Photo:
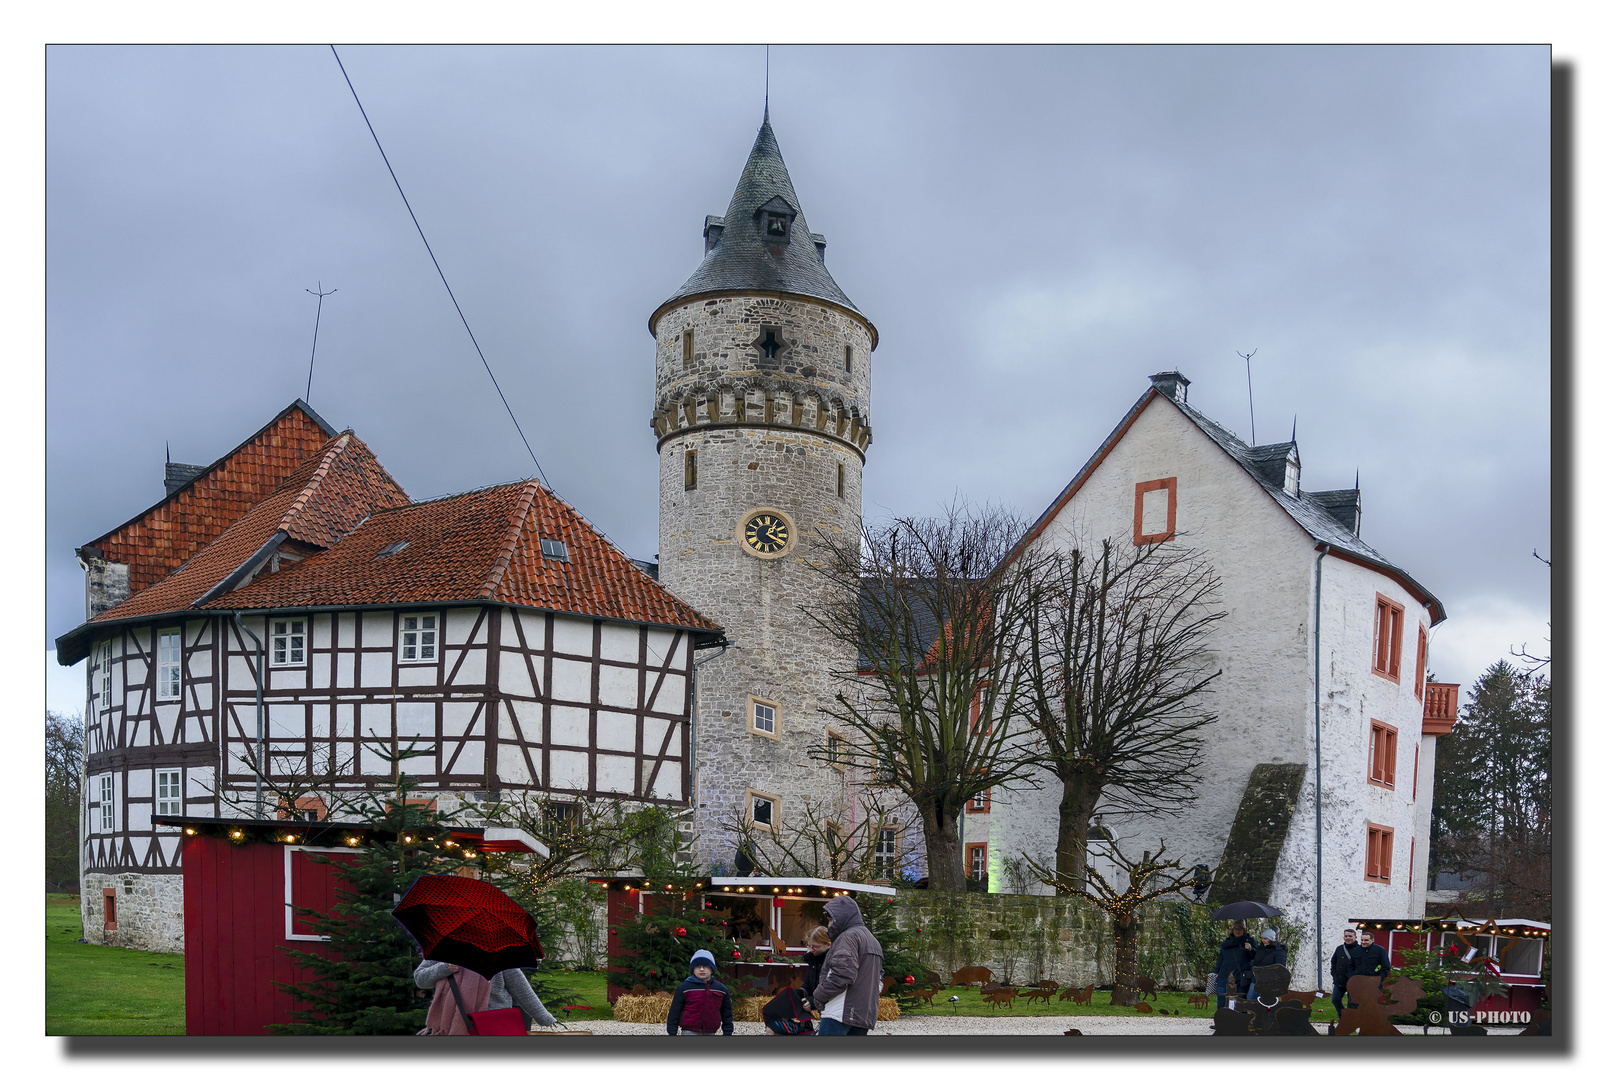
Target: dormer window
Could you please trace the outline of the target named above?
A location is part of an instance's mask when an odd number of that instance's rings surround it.
[[[400,540],[387,545],[376,554],[375,558],[383,558],[391,556],[401,551],[407,547],[409,542],[405,540]]]
[[[1294,497],[1299,496],[1299,487],[1301,468],[1295,447],[1288,456],[1285,467],[1283,487],[1285,493]]]
[[[568,562],[569,558],[566,544],[560,540],[545,537],[540,540],[541,554],[548,559],[558,561]]]
[[[785,244],[789,242],[791,229],[797,214],[796,209],[780,196],[775,196],[756,211],[758,231],[766,242]]]

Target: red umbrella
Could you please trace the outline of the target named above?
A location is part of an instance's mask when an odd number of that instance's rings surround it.
[[[420,948],[425,959],[456,964],[488,978],[506,969],[535,966],[544,955],[537,938],[535,920],[501,890],[485,882],[447,875],[430,875],[419,878],[392,912],[395,918],[406,928]]]

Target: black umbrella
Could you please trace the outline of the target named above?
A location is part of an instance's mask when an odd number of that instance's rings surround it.
[[[1283,913],[1270,905],[1253,901],[1237,901],[1223,906],[1212,912],[1209,918],[1216,921],[1223,920],[1239,920],[1244,919],[1281,917]]]

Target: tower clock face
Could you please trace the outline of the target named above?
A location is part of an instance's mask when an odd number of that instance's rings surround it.
[[[792,537],[792,524],[785,514],[769,509],[759,509],[748,514],[743,520],[740,531],[740,539],[745,549],[750,553],[763,558],[774,558],[786,554],[790,548]]]

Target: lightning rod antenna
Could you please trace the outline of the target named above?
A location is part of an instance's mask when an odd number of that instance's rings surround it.
[[[765,51],[765,89],[764,112],[764,122],[769,123],[769,76],[770,66],[769,62],[770,54],[770,46],[766,44]]]
[[[319,280],[316,290],[306,289],[307,293],[317,296],[318,301],[315,325],[313,332],[313,344],[310,361],[305,398],[305,403],[309,405],[311,397],[311,382],[314,371],[314,360],[317,342],[319,335],[319,321],[323,298],[336,293],[337,289],[323,292]]]
[[[1247,366],[1247,380],[1249,400],[1250,420],[1250,445],[1256,445],[1256,429],[1254,425],[1254,414],[1253,397],[1251,385],[1251,358],[1258,350],[1256,349],[1245,354],[1238,350],[1237,354],[1244,359]]]

